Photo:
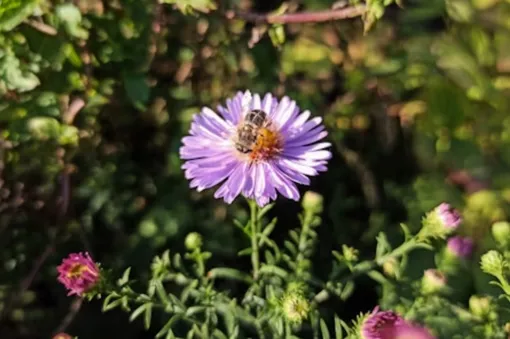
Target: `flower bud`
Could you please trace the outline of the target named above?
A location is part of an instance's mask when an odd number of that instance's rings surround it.
[[[344,259],[348,262],[357,262],[358,260],[359,251],[356,249],[352,247],[344,245],[342,245],[342,250]]]
[[[442,224],[444,228],[456,229],[462,221],[462,219],[459,212],[448,204],[447,203],[443,203],[436,207],[435,211],[438,217]]]
[[[448,239],[447,246],[447,252],[451,255],[458,258],[465,259],[469,258],[472,254],[474,244],[472,239],[467,237],[455,236]]]
[[[322,212],[323,208],[323,196],[318,193],[311,191],[306,191],[303,197],[302,204],[303,209],[306,210],[310,211],[315,214],[318,214]]]
[[[447,282],[446,276],[438,270],[434,269],[427,269],[424,273],[422,280],[422,294],[434,294],[441,291],[445,289]]]
[[[185,239],[185,246],[188,250],[193,251],[193,250],[201,248],[202,244],[203,244],[202,240],[202,236],[198,233],[196,232],[192,232],[187,235]]]
[[[501,222],[497,222],[492,225],[492,235],[494,239],[498,244],[502,246],[506,246],[509,244],[510,240],[510,223],[509,223],[505,221],[499,221]]]
[[[484,318],[489,314],[490,310],[490,298],[485,296],[480,296],[474,295],[470,297],[469,302],[469,308],[472,314],[473,314],[479,317]]]
[[[500,276],[503,272],[504,262],[504,258],[500,253],[495,250],[491,250],[481,256],[481,268],[483,272],[496,276]]]
[[[453,232],[458,227],[462,220],[462,219],[458,211],[446,203],[442,203],[433,210],[427,214],[423,222],[423,226],[418,235],[421,238],[444,238]]]
[[[390,259],[384,262],[382,266],[383,270],[383,271],[387,276],[391,277],[395,277],[397,273],[399,270],[399,262],[394,258],[390,258]]]

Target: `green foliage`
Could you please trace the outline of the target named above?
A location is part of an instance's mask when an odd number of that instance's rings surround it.
[[[39,0],[3,0],[0,4],[0,31],[10,31],[22,22],[29,16],[31,15],[38,4]]]

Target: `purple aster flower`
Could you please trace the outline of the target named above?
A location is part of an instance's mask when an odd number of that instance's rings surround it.
[[[396,313],[392,311],[380,311],[377,306],[372,313],[365,319],[361,326],[361,335],[363,339],[435,339],[435,337],[431,335],[427,329],[415,325],[408,322]]]
[[[447,248],[450,253],[457,257],[462,258],[467,258],[471,256],[473,249],[474,244],[472,239],[467,237],[458,236],[454,236],[448,240],[447,244]]]
[[[248,91],[238,93],[231,99],[227,99],[225,107],[221,106],[217,108],[219,115],[209,108],[205,107],[193,117],[189,135],[182,139],[183,145],[180,149],[180,156],[185,162],[183,166],[186,178],[191,180],[190,187],[200,191],[221,184],[215,193],[215,198],[223,198],[225,202],[230,203],[240,194],[250,199],[255,199],[260,207],[276,199],[278,193],[290,199],[299,200],[300,195],[296,184],[308,185],[311,177],[325,170],[332,153],[326,149],[332,145],[327,142],[320,142],[327,135],[320,116],[310,119],[311,113],[307,111],[301,112],[295,101],[287,97],[278,100],[269,93],[262,97]]]
[[[392,311],[380,311],[378,306],[372,312],[363,322],[361,326],[361,334],[363,339],[384,339],[388,338],[387,334],[393,331],[394,327],[406,321],[396,313]]]
[[[73,253],[66,257],[57,268],[59,274],[58,281],[64,285],[69,291],[68,295],[76,295],[81,296],[95,286],[100,277],[100,272],[97,264],[93,261],[88,253]]]
[[[425,328],[411,324],[407,322],[398,325],[394,327],[391,334],[384,338],[393,339],[435,339],[435,337]]]
[[[461,223],[462,219],[460,213],[455,209],[446,203],[442,203],[434,209],[435,210],[443,226],[449,228],[457,228],[460,223]]]

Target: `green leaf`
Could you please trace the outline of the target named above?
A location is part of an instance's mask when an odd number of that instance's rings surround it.
[[[9,31],[13,29],[22,22],[29,16],[32,14],[39,0],[2,0],[0,3],[0,31]]]
[[[131,322],[133,321],[143,313],[150,304],[148,303],[141,305],[133,311],[134,312],[130,315],[129,320]]]
[[[409,240],[412,236],[412,235],[407,225],[403,223],[400,223],[400,227],[402,228],[404,235],[404,237],[405,241]]]
[[[291,242],[287,240],[285,240],[284,243],[284,245],[289,251],[292,255],[296,255],[298,252],[297,247]]]
[[[390,251],[391,251],[391,247],[387,239],[386,235],[382,232],[380,232],[376,238],[377,242],[376,253],[376,259],[377,259],[384,255]]]
[[[58,143],[61,145],[77,145],[79,140],[79,130],[75,126],[63,125],[62,124],[60,131],[60,133],[58,137]]]
[[[194,10],[206,13],[216,9],[216,4],[211,0],[160,0],[160,3],[167,4],[175,4],[184,14],[188,14]]]
[[[351,296],[354,291],[355,287],[355,283],[351,280],[350,280],[346,282],[341,292],[340,297],[342,300],[346,300]]]
[[[74,37],[82,39],[88,39],[88,31],[81,27],[82,16],[80,10],[74,4],[70,3],[66,3],[56,7],[55,13],[64,25],[65,28],[68,34]]]
[[[250,255],[252,252],[252,248],[250,247],[244,249],[239,251],[237,255],[239,256],[243,256]]]
[[[228,339],[230,337],[228,337],[222,332],[218,329],[214,329],[212,334],[212,338],[224,339]],[[235,338],[237,338],[236,336]]]
[[[322,337],[322,339],[330,339],[330,334],[326,324],[322,318],[320,321],[320,325]]]
[[[247,274],[243,272],[236,269],[231,268],[219,267],[220,268],[215,268],[211,269],[208,273],[208,277],[211,278],[222,278],[243,281],[247,283],[252,283],[252,278]]]
[[[121,278],[117,280],[117,284],[120,288],[121,287],[125,285],[129,282],[129,278],[131,269],[131,266],[124,271],[122,276]]]
[[[162,282],[159,280],[155,280],[154,283],[155,288],[159,298],[165,305],[166,306],[167,306],[172,303],[171,302],[165,289],[163,286]]]
[[[259,210],[257,217],[258,220],[262,219],[264,215],[268,212],[274,207],[274,203],[270,204],[268,204],[263,207],[263,208]]]
[[[343,330],[341,321],[338,317],[337,315],[334,316],[335,332],[335,339],[343,339]]]
[[[188,308],[185,313],[185,316],[190,317],[196,314],[204,312],[204,311],[208,308],[204,306],[193,306],[189,308]]]
[[[4,55],[0,54],[0,86],[3,81],[8,90],[15,90],[19,92],[24,92],[32,90],[40,84],[38,77],[32,72],[24,71],[21,66],[20,60],[14,55],[12,51],[6,50]]]
[[[29,131],[33,138],[39,140],[44,141],[58,138],[60,133],[60,123],[56,119],[49,117],[35,117],[27,120],[27,127]]]
[[[112,302],[109,301],[114,298],[118,298],[119,296],[118,294],[113,293],[109,295],[104,299],[102,308],[102,312],[106,312],[116,307],[121,304],[121,299],[118,299]]]
[[[238,327],[236,326],[235,317],[233,313],[230,309],[226,309],[224,313],[223,311],[223,316],[226,330],[229,337],[233,337],[236,333],[238,331]]]
[[[275,227],[277,223],[277,218],[273,218],[271,222],[264,227],[262,234],[265,237],[269,237],[270,233],[271,234]]]
[[[153,305],[152,303],[148,303],[150,304],[145,304],[147,305],[144,320],[144,325],[145,329],[149,329],[151,324],[152,309]]]
[[[280,47],[285,43],[285,39],[286,39],[284,26],[281,24],[276,24],[272,26],[271,27],[268,31],[269,36],[274,46],[279,48]]]
[[[264,265],[260,268],[259,272],[262,274],[276,275],[284,279],[285,279],[288,277],[288,273],[283,269],[277,266],[271,265]]]
[[[175,336],[172,330],[168,330],[167,334],[165,338],[166,339],[175,339]]]

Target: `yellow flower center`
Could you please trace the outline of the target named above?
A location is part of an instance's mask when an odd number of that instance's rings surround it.
[[[272,158],[281,152],[282,148],[282,141],[280,135],[275,131],[271,130],[267,128],[261,128],[258,132],[257,138],[251,152],[250,152],[249,156],[252,161],[262,160],[266,160]]]
[[[68,278],[76,278],[80,277],[83,273],[87,271],[91,272],[89,268],[85,265],[77,263],[71,267],[67,273]]]

